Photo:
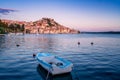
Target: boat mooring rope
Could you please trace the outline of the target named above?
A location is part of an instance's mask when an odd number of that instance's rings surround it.
[[[49,70],[46,78],[46,80],[47,80],[49,76],[49,72],[50,74]]]
[[[49,67],[48,73],[46,79],[47,80],[49,76],[50,72],[50,70],[53,70],[52,66],[50,69]]]

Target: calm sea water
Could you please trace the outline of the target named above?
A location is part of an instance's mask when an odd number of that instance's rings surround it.
[[[30,34],[32,35],[7,36],[9,35],[0,36],[0,80],[44,80],[46,77],[45,73],[38,64],[38,62],[34,59],[32,55],[33,53],[42,52],[47,52],[55,54],[70,61],[74,64],[73,70],[70,74],[62,75],[50,78],[49,76],[49,79],[58,80],[120,80],[120,34],[56,34],[52,35],[48,34],[34,35]],[[89,43],[94,42],[93,46]],[[15,45],[17,44],[21,45],[18,47]],[[80,43],[80,45],[78,45],[78,40]]]

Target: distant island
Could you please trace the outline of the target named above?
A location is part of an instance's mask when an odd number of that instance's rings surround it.
[[[80,31],[73,29],[71,29],[60,24],[55,21],[53,20],[55,19],[47,18],[43,18],[41,19],[33,22],[31,21],[32,22],[21,21],[17,21],[2,19],[0,21],[0,34],[9,33],[17,33],[32,34],[69,34],[67,33],[75,34],[80,33]]]
[[[105,32],[81,32],[81,34],[120,34],[120,31],[107,31]]]

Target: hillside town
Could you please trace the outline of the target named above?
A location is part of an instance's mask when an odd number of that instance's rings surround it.
[[[58,23],[53,19],[49,18],[42,18],[42,19],[32,22],[33,21],[28,22],[24,21],[17,21],[2,19],[1,21],[9,26],[8,27],[12,26],[11,25],[15,28],[13,28],[15,30],[12,31],[13,33],[16,32],[22,32],[26,34],[28,33],[31,34],[59,34],[72,33],[72,34],[76,33],[80,33],[80,31],[73,29],[71,29],[62,25]],[[16,28],[19,27],[20,27],[21,30],[18,30],[16,31],[15,27]],[[9,33],[10,31],[5,31]]]

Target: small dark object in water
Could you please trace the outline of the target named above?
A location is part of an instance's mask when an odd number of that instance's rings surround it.
[[[33,53],[33,57],[37,56],[35,55],[37,54]]]
[[[91,42],[91,46],[92,45],[95,43]]]
[[[19,47],[21,45],[18,44],[15,46]]]
[[[80,45],[80,42],[78,42],[78,45]]]

